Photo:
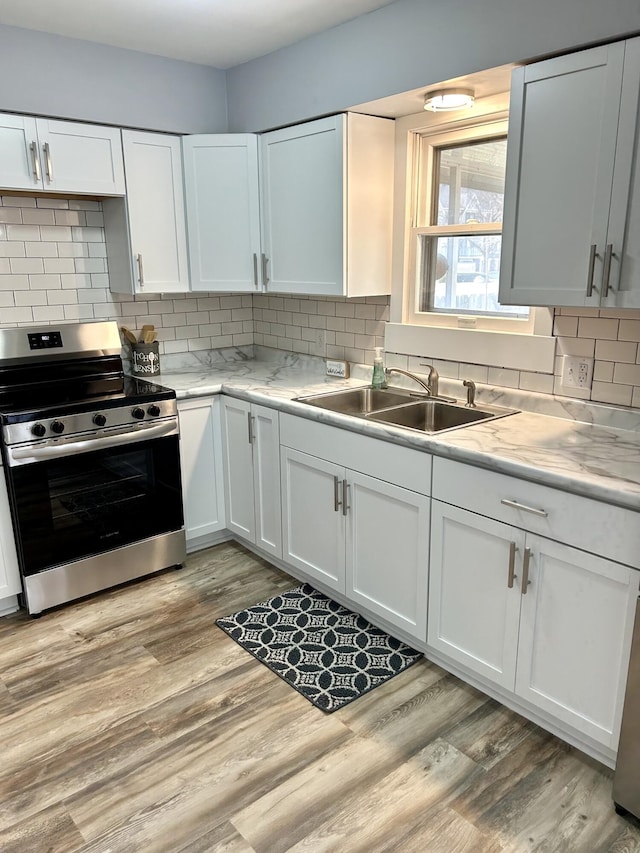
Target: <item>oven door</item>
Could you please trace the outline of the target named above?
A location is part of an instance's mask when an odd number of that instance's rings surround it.
[[[173,434],[148,439],[142,430],[133,439],[130,432],[126,437],[80,443],[59,444],[52,448],[43,448],[31,459],[23,459],[7,469],[21,570],[25,576],[165,533],[182,529],[183,521],[178,435],[176,426]]]

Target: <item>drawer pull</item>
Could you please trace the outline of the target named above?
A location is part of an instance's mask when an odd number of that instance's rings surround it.
[[[518,549],[516,543],[512,541],[509,546],[509,554],[508,577],[508,588],[512,589],[514,585],[514,581],[516,577],[515,572],[515,559],[516,553]]]
[[[502,499],[501,504],[505,506],[531,513],[532,514],[544,518],[548,517],[548,512],[544,510],[526,505],[514,500],[508,499]]]
[[[531,549],[527,547],[524,551],[523,562],[523,571],[521,589],[521,594],[524,595],[527,593],[527,588],[530,583],[529,576],[529,570],[531,554]]]
[[[337,476],[334,476],[334,511],[337,512],[339,511],[342,504],[340,497],[340,488],[341,482]]]

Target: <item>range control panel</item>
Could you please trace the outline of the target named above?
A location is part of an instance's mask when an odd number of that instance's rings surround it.
[[[62,339],[60,331],[48,331],[46,332],[28,333],[29,346],[31,350],[47,349],[54,348],[61,348],[63,345]]]
[[[72,415],[53,416],[35,421],[8,424],[3,429],[4,440],[7,445],[27,442],[31,443],[59,437],[63,435],[87,434],[92,433],[99,435],[101,430],[171,417],[175,417],[177,413],[176,399],[155,401],[147,401],[138,405],[134,403],[116,408],[86,412]]]

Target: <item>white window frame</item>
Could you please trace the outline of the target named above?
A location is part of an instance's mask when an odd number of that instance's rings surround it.
[[[393,278],[390,316],[386,344],[387,350],[414,355],[428,355],[434,358],[553,374],[556,339],[552,337],[553,309],[531,307],[529,320],[473,315],[415,311],[415,295],[417,243],[416,233],[422,230],[415,227],[418,199],[418,169],[427,167],[422,152],[427,133],[432,148],[444,140],[448,142],[503,136],[508,128],[508,93],[477,101],[471,117],[428,116],[422,113],[396,119],[396,163]],[[422,204],[429,204],[428,195],[422,194]]]

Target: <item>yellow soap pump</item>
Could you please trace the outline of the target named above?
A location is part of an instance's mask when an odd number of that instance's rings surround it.
[[[375,347],[374,365],[372,379],[372,388],[377,389],[383,389],[387,387],[384,365],[383,354],[383,347]]]

